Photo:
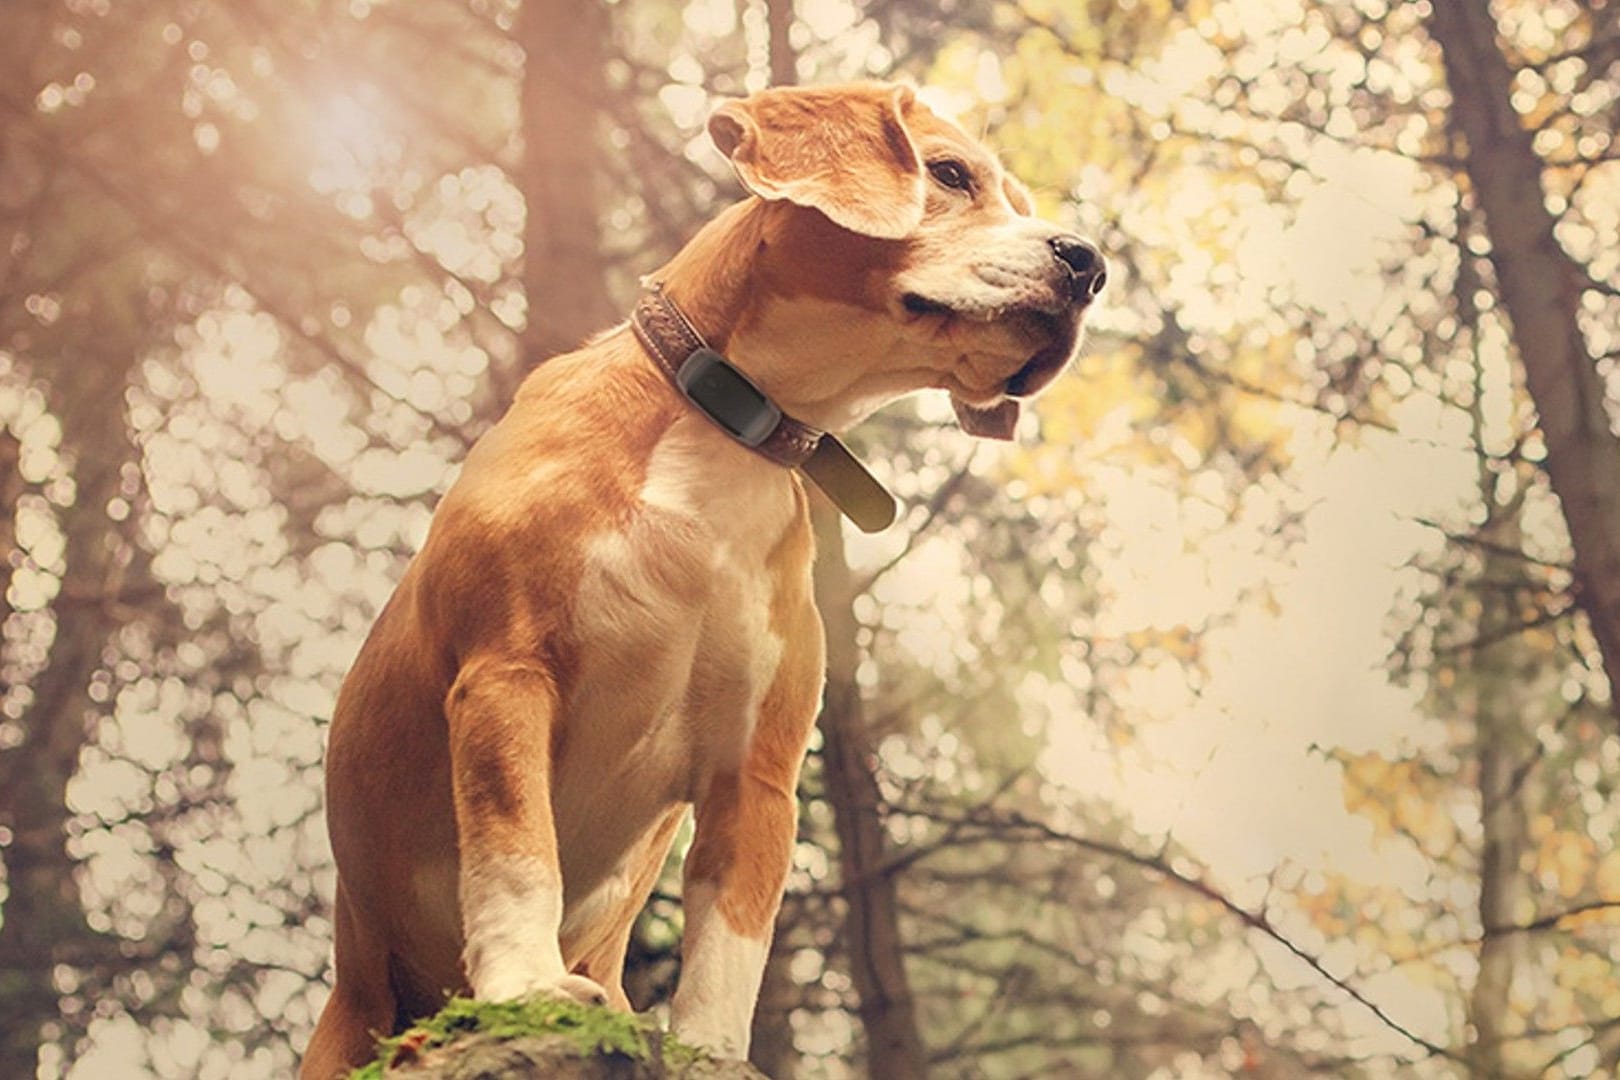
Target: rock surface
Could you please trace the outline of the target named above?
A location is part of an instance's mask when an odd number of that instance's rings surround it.
[[[351,1080],[374,1080],[395,1076],[412,1080],[517,1080],[542,1077],[586,1080],[768,1080],[763,1073],[742,1062],[714,1060],[667,1037],[650,1019],[605,1009],[545,999],[493,1004],[453,998],[439,1014],[380,1044],[378,1060],[352,1074]]]

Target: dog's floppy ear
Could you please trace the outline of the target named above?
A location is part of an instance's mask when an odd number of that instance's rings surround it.
[[[959,399],[953,394],[951,399],[960,427],[968,434],[979,437],[1006,441],[1012,439],[1020,412],[1020,403],[1011,399],[1004,399],[989,407],[972,405]]]
[[[730,161],[744,187],[765,199],[783,199],[819,210],[834,223],[859,234],[894,240],[910,235],[921,221],[927,196],[921,161],[904,122],[904,112],[914,101],[914,93],[905,86],[862,84],[835,88],[783,88],[766,90],[722,105],[712,115],[707,126],[713,140]]]

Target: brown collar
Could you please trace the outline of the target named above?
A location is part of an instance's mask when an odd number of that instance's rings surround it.
[[[678,373],[692,353],[710,348],[685,315],[664,293],[661,287],[655,286],[641,296],[632,314],[631,324],[636,336],[671,381],[679,386]],[[750,448],[777,463],[790,468],[800,466],[813,454],[825,433],[783,413],[775,427],[764,440]]]
[[[896,501],[837,438],[779,411],[775,426],[759,441],[746,441],[693,401],[694,407],[738,441],[781,466],[801,469],[862,531],[877,532],[887,527],[896,518]],[[697,329],[657,284],[641,296],[629,320],[635,336],[671,382],[689,399],[681,379],[681,370],[698,352],[714,355]]]

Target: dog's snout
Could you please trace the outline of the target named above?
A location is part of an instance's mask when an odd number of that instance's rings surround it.
[[[1088,300],[1099,294],[1106,283],[1106,263],[1100,252],[1092,245],[1077,237],[1065,235],[1051,237],[1049,244],[1058,260],[1066,266],[1071,278],[1071,293],[1076,300]]]

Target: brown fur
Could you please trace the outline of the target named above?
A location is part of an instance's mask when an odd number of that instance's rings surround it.
[[[729,441],[682,400],[623,326],[531,373],[506,416],[479,441],[345,681],[332,719],[327,758],[328,821],[339,877],[335,908],[336,984],[303,1063],[305,1080],[325,1080],[368,1058],[373,1038],[473,987],[479,963],[508,979],[529,960],[497,949],[533,889],[556,892],[548,933],[562,967],[534,973],[541,992],[602,993],[617,1007],[629,1007],[619,983],[630,929],[655,882],[688,804],[696,808],[696,833],[684,874],[720,916],[688,911],[687,960],[674,1017],[746,1053],[746,1015],[760,971],[723,969],[726,955],[761,963],[793,849],[796,783],[820,693],[824,643],[808,576],[813,551],[806,493],[800,477]],[[721,108],[711,129],[755,196],[720,214],[655,277],[704,334],[789,411],[823,427],[847,425],[896,394],[935,385],[993,407],[1032,354],[1068,355],[1080,317],[1046,245],[1055,231],[1027,220],[1028,197],[981,147],[895,86],[862,84],[814,91],[771,91]],[[914,279],[971,314],[986,287],[963,259],[983,236],[1023,275],[1005,316],[917,314],[903,300]],[[928,161],[941,152],[963,161],[983,185],[971,200],[927,181]]]

